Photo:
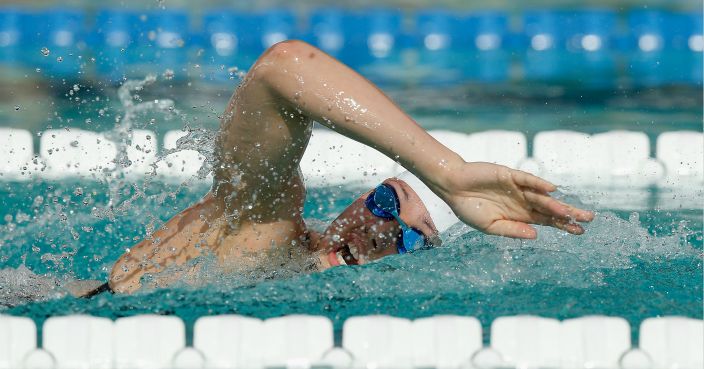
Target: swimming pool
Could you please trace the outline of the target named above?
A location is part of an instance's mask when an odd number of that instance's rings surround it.
[[[56,285],[73,278],[104,279],[116,258],[149,231],[208,191],[208,180],[193,179],[199,166],[185,163],[198,157],[172,159],[166,173],[134,179],[117,175],[97,181],[102,173],[89,167],[92,159],[81,155],[83,179],[59,166],[62,160],[75,163],[70,150],[79,150],[96,139],[76,129],[44,132],[40,151],[45,158],[57,143],[66,142],[68,151],[57,153],[37,176],[46,179],[30,182],[2,181],[3,220],[2,245],[0,249],[3,313],[34,317],[38,322],[50,316],[81,312],[113,318],[144,313],[175,314],[190,323],[202,315],[234,313],[264,318],[296,313],[323,315],[332,319],[338,331],[346,317],[379,313],[407,317],[453,314],[477,316],[486,327],[498,316],[526,314],[565,318],[596,314],[623,316],[635,330],[642,319],[658,315],[702,316],[702,190],[695,185],[669,185],[660,178],[643,177],[643,182],[612,182],[603,174],[590,184],[587,174],[562,173],[564,180],[574,184],[561,190],[574,202],[582,201],[600,214],[581,238],[546,229],[537,241],[519,241],[484,235],[461,227],[448,233],[444,247],[402,256],[389,257],[367,266],[336,268],[323,273],[308,274],[296,268],[264,268],[233,276],[203,275],[207,288],[181,286],[129,296],[102,295],[88,301],[62,297]],[[334,217],[361,189],[384,178],[386,167],[370,152],[355,153],[357,149],[333,133],[316,130],[309,152],[319,156],[304,160],[304,170],[318,159],[318,165],[307,170],[311,184],[304,215],[319,227]],[[483,120],[492,121],[492,128],[512,129],[516,113],[487,108],[470,118],[478,123],[459,125],[466,117],[449,118],[444,111],[415,107],[421,121],[441,140],[482,141],[501,148],[507,141],[527,148],[529,140],[519,131],[483,131]],[[540,152],[541,139],[551,145],[550,135],[564,136],[565,147],[551,146],[554,152],[568,153],[581,140],[579,134],[554,129],[563,127],[548,119],[537,123],[531,144],[534,157]],[[682,129],[695,125],[700,113],[682,106],[672,111],[653,112],[643,109],[633,113],[652,120],[670,114],[684,120]],[[618,142],[647,137],[645,144],[669,133],[657,124],[648,126],[656,133],[616,132]],[[513,166],[531,166],[529,157],[511,158],[512,148],[497,151],[470,144],[476,151],[467,155],[510,154],[497,160],[514,160]],[[603,112],[606,103],[594,112],[580,112],[578,120],[589,121],[604,117],[627,121],[618,113]],[[335,172],[341,161],[334,156],[359,157],[359,162]],[[559,121],[574,107],[564,103],[550,118]],[[167,145],[164,135],[152,133],[155,146]],[[590,165],[615,158],[589,155]],[[373,162],[379,173],[365,172],[368,160]],[[441,91],[428,91],[427,97],[443,99]],[[637,151],[649,157],[652,149],[641,146]],[[605,134],[593,127],[593,142]],[[176,102],[192,97],[185,89]],[[526,101],[516,111],[532,109]],[[208,112],[189,117],[207,119]],[[623,173],[610,173],[611,177],[624,177]],[[456,132],[480,130],[471,135]]]
[[[565,75],[565,65],[548,63],[560,59],[562,52],[521,57],[525,79],[512,76],[511,67],[487,56],[485,74],[467,75],[464,83],[449,85],[441,77],[453,65],[429,65],[437,71],[436,83],[418,75],[394,80],[386,91],[438,138],[474,160],[497,161],[530,170],[569,186],[560,189],[568,200],[598,211],[598,216],[581,238],[545,229],[538,241],[519,241],[487,236],[459,226],[446,234],[444,247],[386,258],[366,266],[337,268],[321,273],[308,274],[296,265],[265,267],[223,277],[207,267],[200,277],[205,287],[179,286],[127,296],[103,294],[88,301],[65,297],[58,286],[70,279],[104,279],[116,258],[166,219],[202,196],[208,189],[208,179],[195,179],[202,157],[193,152],[175,152],[161,162],[154,177],[141,174],[151,170],[149,159],[169,149],[204,148],[217,127],[217,118],[237,81],[228,79],[172,78],[160,68],[156,83],[121,97],[109,85],[65,81],[62,67],[50,72],[54,95],[40,97],[18,87],[18,99],[0,113],[3,125],[19,131],[2,131],[3,148],[16,146],[41,155],[38,162],[18,160],[13,168],[4,167],[0,193],[0,313],[29,317],[39,323],[51,316],[82,313],[113,318],[152,313],[182,317],[189,333],[198,317],[229,313],[264,318],[293,314],[321,315],[332,319],[339,342],[342,323],[351,316],[381,314],[412,318],[449,314],[479,317],[487,342],[490,324],[501,316],[529,314],[561,319],[597,314],[625,317],[636,340],[640,322],[650,317],[672,314],[702,319],[703,190],[701,184],[701,78],[688,69],[686,74],[662,73],[643,54],[632,54],[635,68],[615,73],[617,62],[593,63],[608,83],[580,84],[581,76]],[[304,167],[311,185],[304,215],[319,228],[348,204],[361,190],[400,170],[398,166],[323,130],[317,130]],[[542,29],[545,14],[536,15],[536,37],[555,29]],[[11,176],[26,171],[34,173],[32,182]],[[340,166],[341,158],[357,158],[360,164]],[[642,80],[617,78],[614,74],[649,76]],[[434,15],[429,22],[436,25],[446,14]],[[127,147],[125,161],[119,148]],[[178,141],[188,131],[190,139]],[[632,22],[648,23],[635,16]]]

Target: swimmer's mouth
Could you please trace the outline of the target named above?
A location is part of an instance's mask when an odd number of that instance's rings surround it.
[[[349,245],[343,245],[342,247],[334,251],[331,251],[328,255],[328,260],[332,266],[345,265],[359,265],[358,259],[354,256],[352,251],[356,251],[357,251],[357,247],[352,247],[352,250]]]

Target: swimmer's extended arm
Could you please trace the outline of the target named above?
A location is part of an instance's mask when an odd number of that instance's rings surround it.
[[[374,148],[400,163],[420,178],[451,206],[461,220],[487,233],[520,238],[535,238],[536,232],[528,223],[550,225],[579,235],[584,229],[574,221],[589,221],[594,217],[591,212],[575,208],[551,198],[548,193],[555,190],[555,186],[531,174],[488,163],[467,163],[457,154],[434,139],[375,86],[358,74],[316,48],[299,41],[290,41],[275,45],[258,61],[254,75],[269,88],[271,92],[293,111],[317,121],[338,132]]]
[[[281,245],[308,243],[306,229],[301,214],[305,193],[298,167],[309,139],[313,120],[374,148],[398,161],[420,178],[452,207],[461,220],[487,233],[524,238],[535,238],[535,230],[526,223],[551,225],[577,234],[584,230],[572,221],[589,221],[594,215],[553,200],[548,194],[555,186],[534,176],[498,165],[464,162],[461,157],[434,139],[371,83],[355,72],[316,48],[300,41],[288,41],[274,45],[259,58],[231,99],[222,117],[222,124],[215,146],[214,185],[205,199],[172,218],[150,238],[134,246],[120,258],[113,268],[109,279],[110,287],[114,292],[131,292],[140,288],[145,273],[158,274],[170,266],[182,265],[205,250],[216,255],[221,266],[227,267],[242,262],[243,256]]]

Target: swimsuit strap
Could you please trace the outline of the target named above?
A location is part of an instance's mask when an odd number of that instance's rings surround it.
[[[85,294],[85,295],[81,296],[81,298],[90,298],[102,293],[107,292],[111,292],[109,293],[114,294],[114,292],[110,287],[108,283],[109,282],[107,282],[103,284]]]

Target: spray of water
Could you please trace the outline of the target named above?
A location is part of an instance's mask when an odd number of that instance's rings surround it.
[[[146,87],[154,84],[157,80],[156,75],[149,75],[142,80],[127,80],[118,90],[118,97],[124,111],[124,116],[116,120],[116,124],[111,131],[107,132],[107,136],[117,144],[118,150],[116,171],[127,168],[131,165],[127,150],[132,143],[134,129],[147,127],[147,123],[139,120],[144,113],[158,112],[163,114],[165,120],[179,120],[186,135],[178,140],[175,147],[161,151],[152,165],[153,170],[145,179],[143,187],[147,187],[158,174],[158,166],[165,166],[165,157],[183,150],[194,150],[206,159],[199,169],[195,178],[189,178],[178,186],[172,193],[177,192],[183,188],[192,185],[194,181],[206,178],[211,171],[215,159],[214,154],[214,141],[215,133],[200,127],[194,127],[188,116],[177,109],[173,100],[164,98],[145,101],[141,98],[141,94]],[[110,199],[108,205],[103,212],[97,212],[95,216],[105,216],[113,220],[116,212],[123,213],[129,209],[134,201],[145,196],[144,189],[135,188],[134,194],[125,200],[121,199],[122,188],[132,184],[128,181],[111,181],[110,186]],[[114,173],[113,177],[121,178],[119,173]],[[162,199],[173,194],[162,194]]]
[[[409,255],[389,257],[365,266],[336,268],[320,275],[308,275],[312,268],[311,258],[304,253],[291,254],[289,248],[277,248],[249,260],[236,270],[221,271],[212,255],[207,255],[183,266],[173,267],[161,273],[186,276],[174,288],[230,291],[267,280],[288,280],[284,289],[276,291],[315,300],[321,292],[310,290],[310,284],[320,280],[331,297],[355,299],[361,296],[438,295],[459,291],[492,291],[514,286],[531,287],[541,283],[580,289],[588,289],[606,285],[609,272],[633,269],[640,263],[661,259],[702,259],[701,248],[694,247],[686,239],[694,232],[684,227],[669,235],[655,236],[642,225],[637,212],[627,220],[608,212],[601,212],[582,237],[575,237],[553,229],[540,229],[540,239],[533,241],[521,241],[485,235],[460,225],[446,233],[443,247]],[[133,234],[137,232],[115,230],[130,223],[137,229],[144,230],[144,215],[178,197],[179,192],[192,186],[194,182],[207,176],[214,163],[214,133],[195,126],[188,116],[176,109],[174,101],[167,99],[144,100],[141,95],[158,80],[154,75],[141,80],[125,82],[117,92],[124,111],[107,137],[117,143],[119,153],[115,172],[108,176],[106,199],[101,199],[93,192],[81,190],[79,195],[53,190],[33,204],[34,217],[29,221],[19,214],[0,228],[0,256],[3,260],[22,259],[22,265],[0,270],[0,306],[13,306],[27,301],[55,297],[63,292],[57,286],[72,278],[73,261],[80,257],[107,259],[100,266],[104,274],[114,260],[116,243],[130,244],[140,240],[119,238],[116,234]],[[177,141],[175,149],[161,151],[154,164],[154,171],[141,183],[133,183],[120,176],[121,170],[131,165],[127,152],[134,130],[148,127],[143,115],[155,112],[180,122],[186,135]],[[158,188],[158,169],[167,156],[182,150],[196,150],[206,159],[195,177],[168,189]],[[50,245],[41,249],[41,261],[51,272],[36,274],[23,263],[34,253],[31,239],[42,238],[44,233],[62,233],[65,237],[54,235],[48,238]],[[93,240],[105,240],[114,244],[84,244],[82,249],[78,247],[79,229],[84,227],[95,228]],[[77,195],[92,210],[78,213],[70,204]],[[155,216],[147,216],[146,238],[150,236],[159,221]],[[145,276],[145,286],[152,286],[162,275]],[[580,206],[577,199],[558,194],[559,198]],[[196,202],[197,197],[189,196],[180,205]],[[16,246],[14,251],[1,250],[6,245]],[[261,295],[263,301],[270,296]]]
[[[157,82],[156,75],[149,75],[141,80],[128,80],[118,89],[117,93],[122,109],[122,114],[116,117],[114,126],[104,135],[117,146],[116,164],[114,171],[105,173],[103,185],[107,186],[107,190],[87,191],[81,185],[71,193],[66,193],[62,186],[47,185],[47,192],[35,197],[30,213],[26,214],[21,210],[0,226],[0,247],[5,246],[1,261],[23,261],[19,268],[5,268],[0,276],[0,295],[7,297],[17,295],[21,301],[23,292],[28,297],[40,298],[53,294],[54,288],[63,281],[73,279],[74,259],[81,249],[81,233],[93,232],[96,225],[102,223],[103,233],[112,234],[134,212],[140,212],[149,207],[159,207],[182,191],[191,187],[210,173],[214,160],[213,150],[214,133],[203,128],[194,126],[189,117],[177,109],[173,100],[164,98],[146,100],[141,97],[145,90]],[[178,140],[174,148],[161,151],[151,165],[153,170],[139,182],[124,177],[123,172],[133,164],[128,156],[128,148],[133,145],[133,133],[135,129],[147,128],[150,122],[144,117],[150,114],[160,114],[164,120],[177,120],[187,134]],[[170,155],[185,150],[196,150],[205,160],[197,175],[167,189],[158,180],[158,167],[167,167],[166,158]],[[47,273],[34,274],[25,264],[27,258],[34,260],[37,253],[41,254],[40,261]],[[152,232],[159,220],[153,216],[147,216],[147,237]],[[109,254],[92,245],[82,245],[93,249],[96,256]],[[47,245],[35,245],[43,242]],[[97,230],[94,235],[97,239]]]

